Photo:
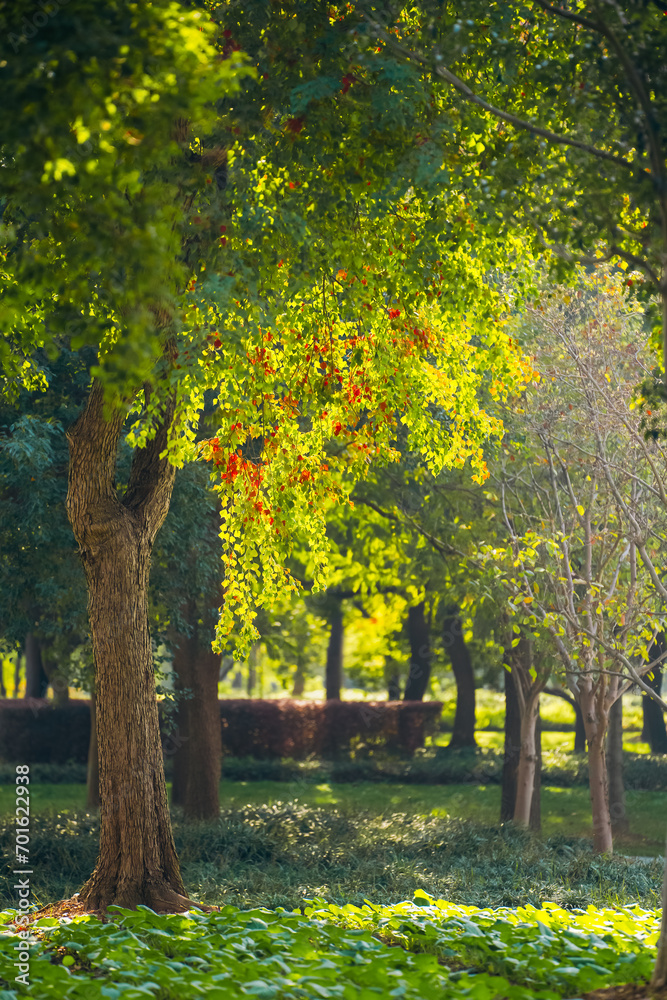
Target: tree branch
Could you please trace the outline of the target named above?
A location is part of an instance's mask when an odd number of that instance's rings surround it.
[[[605,160],[634,171],[636,166],[629,160],[586,143],[542,128],[490,104],[478,96],[458,77],[442,65],[431,66],[428,60],[395,41],[379,24],[364,14],[365,19],[369,25],[391,50],[408,60],[426,67],[454,87],[467,101],[480,107],[495,117],[531,134],[544,138],[553,143],[580,149],[599,159]],[[442,57],[436,56],[436,60]]]

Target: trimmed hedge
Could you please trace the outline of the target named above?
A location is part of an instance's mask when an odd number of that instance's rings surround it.
[[[288,700],[229,699],[220,701],[223,752],[226,756],[278,759],[288,757],[300,761],[309,756],[332,757],[355,750],[380,748],[395,752],[411,753],[424,745],[425,735],[436,730],[442,707],[441,702],[313,702]],[[77,699],[57,708],[45,699],[0,699],[0,761],[35,764],[86,763],[90,732],[90,704],[88,700]]]
[[[57,708],[46,699],[0,699],[0,760],[10,762],[63,764],[71,761],[84,764],[87,760],[90,735],[90,701],[77,698]]]
[[[271,759],[290,758],[301,761],[309,756],[331,758],[350,751],[374,748],[410,753],[424,746],[425,735],[436,731],[442,708],[441,702],[364,702],[338,701],[316,702],[290,700],[229,699],[220,701],[223,752],[225,756]]]

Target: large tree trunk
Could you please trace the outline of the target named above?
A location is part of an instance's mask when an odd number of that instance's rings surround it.
[[[457,691],[457,698],[453,731],[449,746],[453,748],[460,747],[475,747],[475,716],[476,712],[475,693],[475,679],[468,649],[463,638],[461,618],[457,615],[452,615],[445,618],[443,625],[443,643],[452,665]]]
[[[648,695],[642,695],[643,720],[642,737],[644,741],[649,743],[651,753],[658,754],[667,754],[667,729],[663,712],[659,705]],[[644,675],[644,681],[660,695],[662,691],[662,668],[658,666],[653,668],[651,677]]]
[[[68,431],[70,454],[68,513],[79,546],[88,585],[88,605],[96,674],[95,680],[101,809],[100,848],[96,868],[78,898],[90,910],[101,910],[112,904],[131,907],[143,904],[160,911],[182,910],[192,905],[185,897],[170,824],[160,738],[147,602],[148,579],[153,542],[167,512],[173,486],[174,468],[159,455],[165,450],[171,412],[167,412],[155,438],[143,448],[135,450],[127,491],[121,499],[114,486],[118,443],[125,417],[118,409],[104,419],[102,387],[94,383],[82,414]]]
[[[100,804],[99,787],[99,763],[96,718],[96,704],[95,693],[91,691],[90,710],[90,718],[91,722],[89,748],[87,766],[87,808],[98,808]]]
[[[327,700],[341,700],[341,694],[343,662],[343,637],[344,633],[342,600],[338,599],[335,603],[330,615],[330,636],[327,650],[325,682]]]
[[[624,780],[622,697],[619,697],[610,708],[607,736],[607,748],[606,752],[609,796],[609,808],[613,834],[628,832],[629,823],[626,811]]]
[[[173,743],[174,767],[172,787],[172,802],[182,807],[186,817],[198,820],[217,818],[219,811],[219,788],[222,754],[220,709],[218,699],[218,682],[221,656],[207,647],[201,647],[196,631],[191,637],[179,636],[174,653],[173,666],[176,677],[176,689],[186,694],[178,703],[176,719],[176,734],[164,750],[166,754]]]
[[[608,720],[602,698],[594,685],[590,682],[580,681],[580,704],[585,725],[588,748],[589,786],[591,802],[593,829],[593,849],[599,853],[611,854],[613,850],[611,819],[609,809],[608,784],[605,754],[605,738]]]
[[[429,682],[432,658],[429,624],[425,615],[425,605],[423,601],[416,605],[409,608],[407,626],[411,653],[409,669],[403,696],[405,701],[423,701]]]
[[[26,635],[24,652],[25,656],[25,698],[45,698],[48,686],[48,679],[44,670],[43,665],[40,644],[32,632]]]

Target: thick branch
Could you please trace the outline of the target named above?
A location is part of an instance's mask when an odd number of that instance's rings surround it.
[[[174,415],[174,401],[172,396],[164,406],[161,419],[154,436],[146,445],[135,449],[128,486],[123,498],[123,503],[127,509],[140,516],[151,528],[154,537],[166,517],[173,487],[175,473],[175,469],[166,456],[161,458],[167,447],[169,431]]]
[[[397,42],[376,22],[366,17],[368,23],[389,48],[402,57],[430,69],[456,89],[467,101],[480,107],[495,117],[518,128],[557,144],[577,148],[596,157],[633,170],[635,166],[632,162],[614,154],[578,140],[542,128],[490,104],[478,96],[458,77],[442,65],[431,66],[428,60]]]
[[[67,431],[70,453],[68,481],[67,511],[77,540],[82,547],[85,537],[92,523],[102,526],[117,517],[121,506],[116,493],[115,480],[118,443],[125,418],[125,410],[115,410],[110,415],[105,414],[104,395],[101,383],[94,381],[83,410],[75,422]]]

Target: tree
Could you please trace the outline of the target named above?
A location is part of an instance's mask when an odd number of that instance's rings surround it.
[[[152,546],[168,511],[176,465],[199,456],[210,461],[222,507],[225,598],[218,630],[218,649],[236,622],[245,645],[256,637],[253,615],[293,582],[284,569],[294,538],[307,536],[314,551],[317,587],[326,584],[325,500],[344,497],[371,460],[391,460],[397,414],[409,430],[409,439],[434,469],[470,458],[477,478],[486,474],[479,446],[501,428],[477,403],[477,388],[489,374],[501,384],[523,382],[527,365],[495,321],[501,299],[484,281],[484,267],[466,252],[457,206],[422,198],[398,166],[426,111],[421,88],[399,88],[380,60],[366,71],[368,89],[348,86],[347,26],[305,3],[299,17],[266,8],[271,26],[245,15],[240,5],[216,13],[224,23],[158,3],[140,9],[118,0],[101,14],[88,0],[78,0],[43,29],[38,46],[3,52],[6,100],[29,110],[1,139],[13,172],[2,171],[7,270],[3,352],[6,391],[47,384],[36,351],[56,354],[63,343],[95,354],[87,365],[92,381],[82,412],[68,431],[70,450],[68,513],[84,562],[95,663],[101,806],[100,856],[95,871],[78,898],[89,909],[145,903],[158,910],[187,907],[169,822],[158,734],[147,592]],[[218,432],[198,446],[197,423],[208,388],[216,398]],[[134,456],[126,483],[117,484],[115,464],[129,411]],[[21,5],[3,13],[3,39],[20,31]],[[250,71],[237,50],[242,42],[256,66],[252,82],[240,86]],[[437,230],[460,241],[445,253]],[[302,57],[298,72],[286,54],[297,46]],[[430,406],[449,414],[446,422],[432,422]],[[339,156],[343,138],[355,160]]]
[[[496,479],[511,545],[509,552],[510,609],[538,636],[549,635],[561,660],[569,689],[581,708],[586,730],[595,848],[611,853],[612,843],[604,743],[611,707],[634,682],[647,689],[641,677],[651,666],[634,667],[633,656],[643,651],[644,658],[660,627],[662,587],[655,562],[662,530],[659,486],[655,478],[661,455],[641,435],[641,418],[632,410],[633,374],[646,356],[641,330],[641,315],[628,309],[620,283],[603,274],[584,281],[576,299],[555,300],[536,312],[533,321],[539,334],[538,364],[543,376],[539,386],[530,391],[513,425],[514,443],[508,440]],[[537,446],[520,444],[523,437]]]

